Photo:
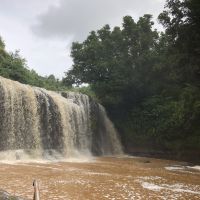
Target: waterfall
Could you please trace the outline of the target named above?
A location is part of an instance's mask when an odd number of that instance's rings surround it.
[[[22,84],[21,83],[0,77],[0,159],[10,156],[13,159],[21,159],[25,155],[42,158],[50,156],[61,156],[65,158],[75,156],[79,153],[83,154],[102,155],[107,155],[122,154],[122,148],[115,129],[112,123],[107,116],[104,108],[86,95],[72,92],[63,92],[59,93],[50,91],[40,88]]]

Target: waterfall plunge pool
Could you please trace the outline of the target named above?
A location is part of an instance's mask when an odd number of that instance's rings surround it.
[[[41,200],[45,200],[49,199],[54,200],[68,200],[101,199],[120,200],[125,199],[129,200],[134,199],[140,200],[144,199],[200,199],[200,173],[199,166],[192,167],[186,165],[187,163],[165,160],[148,158],[134,157],[100,157],[96,158],[90,157],[87,159],[71,159],[63,161],[31,160],[25,162],[21,161],[9,163],[3,162],[0,163],[0,188],[14,195],[23,197],[28,199],[32,199],[33,193],[32,181],[35,179],[39,180]]]

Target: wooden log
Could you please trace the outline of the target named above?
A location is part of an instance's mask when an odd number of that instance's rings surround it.
[[[39,182],[38,184],[37,180],[35,180],[33,181],[34,193],[33,200],[40,200],[39,189]]]

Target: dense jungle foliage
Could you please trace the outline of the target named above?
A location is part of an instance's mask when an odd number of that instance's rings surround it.
[[[5,48],[5,44],[3,40],[0,35],[0,76],[17,81],[21,82],[22,83],[44,88],[49,90],[58,91],[71,90],[69,91],[80,92],[86,94],[94,98],[96,98],[95,93],[91,90],[90,86],[74,87],[69,87],[62,81],[58,79],[52,74],[44,77],[39,75],[32,69],[30,70],[27,65],[25,59],[20,56],[20,52],[19,51],[11,52],[7,52]]]
[[[122,26],[111,29],[108,24],[99,30],[91,32],[85,41],[81,42],[74,42],[72,45],[71,55],[73,59],[73,65],[61,82],[52,75],[45,77],[40,76],[33,70],[27,68],[25,60],[20,57],[18,52],[12,53],[6,52],[4,43],[0,37],[0,75],[24,83],[46,88],[53,90],[64,90],[67,88],[74,90],[75,86],[79,86],[86,82],[89,86],[79,89],[84,93],[94,96],[106,107],[108,113],[118,129],[122,140],[126,150],[130,152],[136,147],[151,150],[160,150],[177,152],[181,153],[187,151],[200,152],[200,0],[167,0],[165,10],[159,15],[158,19],[164,28],[165,32],[159,32],[153,29],[152,15],[147,14],[140,18],[137,22],[130,16],[124,16]]]
[[[21,83],[28,84],[40,87],[43,87],[47,89],[54,90],[60,90],[66,88],[62,83],[62,82],[57,79],[56,79],[54,75],[49,75],[48,77],[44,77],[40,76],[33,70],[28,69],[27,65],[26,64],[26,60],[22,58],[19,54],[19,51],[13,52],[8,53],[5,49],[5,45],[3,40],[0,36],[0,76],[21,82]]]
[[[160,149],[165,151],[184,152],[186,149],[200,152],[200,1],[196,0],[167,0],[165,10],[159,15],[158,20],[165,27],[165,32],[160,33],[152,28],[153,25],[152,16],[147,14],[142,17],[136,22],[129,16],[124,16],[122,27],[114,27],[112,30],[109,25],[106,25],[98,31],[92,31],[84,42],[73,42],[71,54],[74,63],[71,69],[66,74],[64,81],[66,85],[88,83],[100,101],[106,108],[110,116],[119,130],[123,142],[130,152],[132,148],[141,147],[148,149]]]

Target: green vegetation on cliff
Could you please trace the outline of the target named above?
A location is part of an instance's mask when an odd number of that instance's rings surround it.
[[[110,116],[119,130],[122,139],[125,145],[129,147],[136,146],[153,149],[172,150],[177,152],[181,152],[187,149],[200,152],[200,47],[200,2],[197,0],[167,0],[165,9],[159,16],[159,20],[165,29],[165,33],[160,33],[152,28],[153,23],[151,19],[151,15],[145,15],[136,22],[129,16],[124,16],[122,27],[114,27],[112,30],[109,25],[106,25],[98,31],[92,31],[84,42],[77,42],[73,43],[71,53],[74,63],[71,70],[67,72],[64,81],[65,85],[88,83],[95,93],[97,97],[106,108]]]
[[[51,90],[57,90],[66,89],[66,88],[62,83],[62,82],[57,79],[56,79],[54,75],[50,75],[46,77],[39,76],[34,70],[29,70],[26,64],[26,60],[24,59],[19,55],[19,51],[8,53],[5,49],[5,45],[1,37],[0,38],[0,76],[21,82],[22,83],[45,88]]]

